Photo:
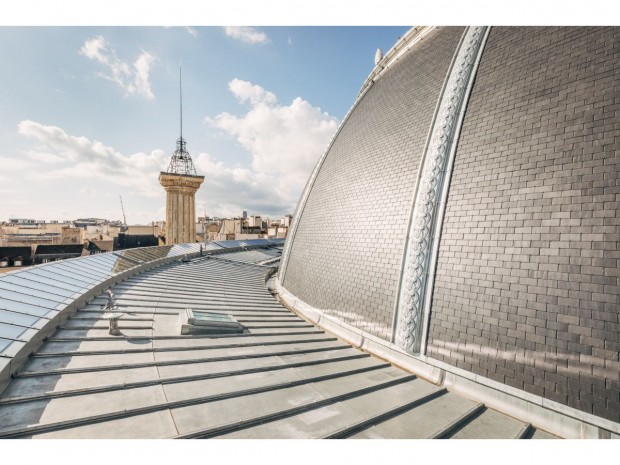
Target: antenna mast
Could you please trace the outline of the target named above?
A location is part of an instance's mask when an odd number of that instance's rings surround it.
[[[185,175],[191,175],[196,176],[197,174],[190,155],[186,149],[186,142],[182,136],[182,76],[181,65],[179,68],[179,81],[180,125],[180,138],[177,140],[176,149],[171,158],[167,172],[169,173]]]
[[[180,138],[182,141],[182,69],[180,65],[179,70],[179,79],[180,99]]]

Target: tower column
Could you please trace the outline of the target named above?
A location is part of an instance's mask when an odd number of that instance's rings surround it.
[[[159,177],[159,181],[166,191],[166,244],[170,245],[178,243],[195,242],[195,194],[204,180],[204,176],[180,174],[161,172]]]
[[[183,205],[184,219],[183,224],[184,228],[183,235],[184,242],[195,242],[190,239],[190,224],[189,201],[189,196],[187,192],[188,191],[184,191],[183,198]]]
[[[185,239],[185,224],[186,220],[185,209],[185,189],[180,189],[179,195],[178,200],[179,198],[179,203],[178,210],[179,220],[177,223],[178,228],[177,239],[176,239],[178,243],[182,243],[186,242]]]
[[[196,223],[195,204],[195,200],[194,196],[190,196],[190,232],[191,242],[195,241],[196,233]]]

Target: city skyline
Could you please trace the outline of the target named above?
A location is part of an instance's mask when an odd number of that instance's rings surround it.
[[[118,195],[122,195],[128,222],[135,224],[164,220],[165,198],[156,176],[165,170],[179,135],[178,67],[183,67],[183,135],[198,172],[206,179],[196,198],[196,215],[231,217],[245,209],[259,215],[276,217],[292,213],[307,179],[374,64],[373,59],[377,47],[386,51],[410,27],[216,27],[0,27],[0,52],[14,64],[13,73],[3,75],[0,98],[4,111],[0,117],[0,194],[3,198],[0,220],[12,217],[60,220],[82,217],[123,218]]]

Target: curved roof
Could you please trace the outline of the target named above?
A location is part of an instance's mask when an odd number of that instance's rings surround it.
[[[19,357],[14,363],[19,364],[29,352],[28,344],[32,341],[34,347],[40,341],[36,338],[43,337],[64,318],[64,314],[72,311],[86,300],[115,282],[151,266],[186,255],[190,256],[199,253],[202,244],[180,244],[172,246],[139,248],[116,252],[81,257],[20,269],[0,275],[0,373],[0,389],[11,371],[12,358]],[[207,250],[214,250],[235,247],[250,247],[279,244],[284,240],[261,240],[236,241],[229,244],[223,243],[211,243],[202,247]]]
[[[112,285],[117,311],[125,314],[119,321],[120,335],[110,336],[104,315],[107,297],[102,291],[78,309],[50,335],[17,372],[0,398],[0,438],[155,438],[224,437],[249,438],[376,437],[553,437],[546,433],[419,378],[355,348],[300,318],[282,305],[270,293],[265,283],[274,270],[269,264],[280,257],[281,248],[281,244],[264,243],[249,250],[233,248],[182,261],[178,259]],[[181,335],[179,316],[188,306],[194,310],[225,312],[233,315],[245,327],[242,334]],[[171,254],[169,247],[147,249],[151,257]],[[75,261],[86,273],[89,260]],[[138,252],[134,251],[131,260],[137,261]],[[112,263],[113,253],[104,261]]]

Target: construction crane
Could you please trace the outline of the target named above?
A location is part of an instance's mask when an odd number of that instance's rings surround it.
[[[121,227],[121,231],[123,232],[127,230],[128,229],[127,224],[124,208],[122,198],[122,197],[119,193],[120,202],[123,215],[123,224]]]

